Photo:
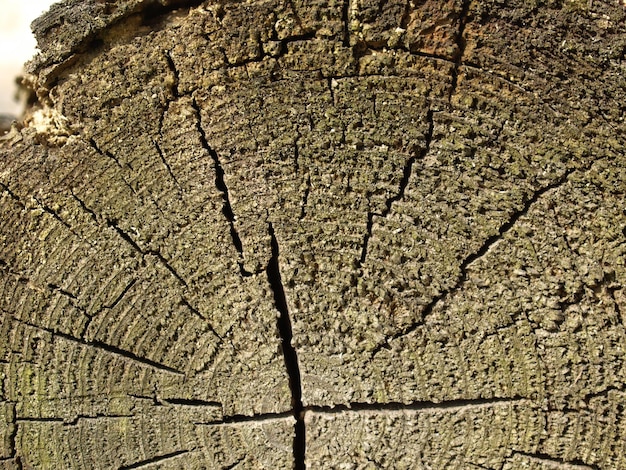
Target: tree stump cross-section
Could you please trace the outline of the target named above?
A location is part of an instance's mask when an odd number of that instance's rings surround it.
[[[626,290],[626,8],[622,0],[445,0],[320,0],[304,1],[64,0],[32,24],[41,51],[27,66],[26,82],[38,100],[0,142],[0,466],[7,469],[302,468],[616,469],[626,467]]]

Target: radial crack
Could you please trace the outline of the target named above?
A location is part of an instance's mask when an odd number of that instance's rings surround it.
[[[422,151],[413,155],[405,165],[402,178],[400,182],[398,192],[386,201],[384,210],[380,213],[370,212],[368,215],[368,219],[366,227],[366,233],[362,245],[361,255],[358,261],[358,267],[363,265],[367,256],[370,238],[371,238],[375,215],[384,219],[390,214],[393,203],[403,199],[412,173],[412,169],[416,161],[423,158],[429,153],[431,144],[433,138],[434,126],[433,111],[429,110],[426,115],[426,119],[428,124],[428,129],[425,136],[425,144]]]
[[[222,212],[228,221],[230,226],[230,232],[233,244],[243,260],[243,245],[240,237],[236,229],[235,224],[236,218],[234,214],[230,200],[229,190],[225,182],[225,173],[217,152],[209,145],[202,123],[200,107],[194,98],[192,105],[196,113],[196,127],[199,134],[201,143],[203,147],[209,154],[213,160],[215,172],[215,184],[218,191],[222,194],[223,202]],[[253,274],[245,270],[242,260],[238,262],[242,276],[248,277]]]
[[[165,51],[165,56],[168,67],[172,73],[174,77],[173,78],[173,82],[171,86],[171,90],[174,97],[178,98],[180,96],[179,91],[179,87],[180,79],[178,70],[174,62],[170,51]]]
[[[59,295],[67,299],[69,304],[77,310],[90,321],[92,317],[84,308],[77,304],[78,295],[68,291],[53,283],[49,283],[42,285],[35,282],[19,273],[12,270],[5,261],[0,260],[0,270],[4,271],[7,275],[13,276],[19,283],[26,285],[28,289],[36,291],[45,294],[49,293]],[[2,309],[3,312],[9,313]]]
[[[457,34],[457,42],[458,50],[455,57],[452,73],[451,88],[450,86],[449,101],[452,97],[455,94],[458,83],[459,69],[462,63],[465,52],[466,43],[463,35],[467,21],[470,4],[470,0],[463,0],[459,21],[459,26]]]
[[[470,409],[477,409],[518,404],[529,399],[522,397],[501,398],[496,397],[494,398],[461,399],[438,402],[426,401],[421,401],[409,403],[394,402],[382,403],[353,403],[346,405],[341,405],[317,407],[315,406],[305,408],[305,412],[310,412],[332,414],[347,412],[377,412],[384,413],[397,411],[401,412],[408,411],[444,411],[455,412]]]
[[[484,465],[479,464],[472,462],[464,462],[466,463],[474,468],[482,469],[487,470],[494,470],[493,467],[488,467]]]
[[[10,423],[9,423],[6,431],[7,433],[7,438],[10,450],[9,458],[12,459],[17,457],[17,444],[18,426],[16,410],[16,405],[12,403],[10,414]]]
[[[48,213],[51,216],[71,232],[76,235],[72,229],[69,223],[68,223],[59,215],[57,211],[54,210],[43,202],[35,197],[33,198],[44,212]]]
[[[342,6],[342,14],[343,30],[344,28],[343,35],[343,44],[346,48],[350,46],[350,23],[349,19],[350,9],[350,0],[344,0]]]
[[[187,288],[187,284],[183,277],[179,274],[165,257],[157,250],[144,250],[134,241],[130,235],[123,230],[117,225],[117,221],[110,219],[105,220],[107,226],[114,229],[121,238],[129,244],[132,248],[142,256],[150,255],[155,256],[168,271],[183,285]],[[90,209],[73,191],[71,193],[73,197],[79,204],[83,210],[89,214],[96,224],[100,224],[98,217],[94,210]]]
[[[561,468],[569,470],[596,470],[600,468],[594,465],[587,464],[581,460],[565,460],[553,457],[547,454],[539,453],[528,453],[519,451],[515,451],[514,454],[533,460],[539,464],[548,464],[552,467],[557,468]]]
[[[216,407],[222,409],[223,407],[222,403],[218,402],[201,400],[197,399],[171,398],[166,399],[162,401],[169,405],[181,406],[198,407]]]
[[[175,184],[180,190],[182,190],[182,186],[176,177],[169,163],[166,158],[164,153],[161,147],[156,140],[153,140],[153,143],[162,162],[168,173]]]
[[[184,297],[181,297],[180,304],[184,306],[189,309],[189,311],[205,322],[206,325],[210,332],[216,336],[220,341],[223,341],[223,337],[218,333],[205,315],[204,315],[195,307]]]
[[[195,425],[214,426],[231,426],[244,425],[247,423],[266,423],[285,419],[293,416],[292,411],[284,413],[273,413],[259,414],[250,416],[246,415],[238,415],[226,416],[219,420],[206,422],[196,422]]]
[[[0,189],[1,189],[8,194],[11,199],[13,199],[23,210],[26,206],[21,200],[8,186],[3,183],[0,182]]]
[[[115,230],[121,238],[127,242],[136,252],[143,256],[151,255],[156,257],[165,268],[183,285],[187,288],[187,283],[164,256],[157,250],[143,250],[132,238],[132,237],[118,226],[116,221],[107,219],[107,225]]]
[[[34,329],[48,333],[53,337],[57,337],[62,339],[82,346],[96,349],[137,363],[143,366],[147,366],[162,372],[183,376],[185,375],[183,372],[166,365],[138,355],[130,351],[99,341],[90,341],[57,331],[24,321],[20,319],[14,318],[16,321]]]
[[[311,178],[310,173],[307,177],[305,190],[303,196],[301,203],[301,209],[299,217],[300,222],[301,221],[305,218],[308,201],[311,189]]]
[[[390,342],[409,334],[416,330],[432,312],[435,307],[449,296],[452,295],[462,287],[468,279],[467,272],[469,266],[487,253],[495,243],[503,239],[504,235],[511,230],[522,216],[526,215],[534,204],[546,193],[563,185],[575,170],[570,169],[554,182],[536,191],[525,203],[522,208],[512,214],[508,221],[500,226],[498,233],[487,238],[479,249],[475,252],[467,256],[461,263],[459,268],[460,272],[454,285],[435,296],[431,301],[422,311],[421,319],[415,323],[395,334],[387,338],[372,350],[371,357],[375,356],[383,349],[390,349]]]
[[[78,203],[82,209],[84,211],[90,215],[93,220],[97,223],[99,223],[98,218],[95,212],[85,204],[85,202],[75,194],[73,190],[70,190],[72,196]]]
[[[225,470],[231,470],[238,466],[239,464],[245,460],[245,457],[241,457],[232,464],[227,466],[222,469]]]
[[[132,279],[126,286],[123,290],[110,304],[103,306],[104,309],[108,309],[110,310],[115,308],[121,301],[124,297],[132,288],[136,283],[137,281],[136,279]]]
[[[153,457],[145,460],[139,461],[129,465],[120,466],[118,470],[126,470],[137,469],[147,467],[152,467],[158,464],[161,464],[168,460],[173,459],[187,453],[192,452],[189,450],[181,450]]]
[[[45,212],[66,228],[73,235],[83,241],[79,234],[75,232],[71,225],[64,220],[57,212],[47,205],[35,197],[31,198],[38,204],[39,208]],[[24,210],[32,210],[32,207],[27,207],[21,200],[6,184],[0,183],[0,189],[7,193],[11,199],[12,199]]]
[[[305,426],[303,414],[301,379],[297,353],[292,344],[293,335],[290,315],[281,276],[279,262],[279,248],[272,223],[269,223],[269,232],[271,239],[272,256],[266,268],[268,280],[273,291],[275,304],[279,313],[278,322],[278,329],[281,340],[281,346],[288,375],[292,398],[292,407],[293,415],[296,420],[293,446],[294,458],[294,469],[300,470],[305,468]]]
[[[114,161],[116,165],[120,168],[123,168],[123,166],[117,157],[111,153],[112,152],[102,150],[99,146],[95,140],[95,139],[91,138],[88,142],[89,142],[92,148],[99,154],[105,156]]]

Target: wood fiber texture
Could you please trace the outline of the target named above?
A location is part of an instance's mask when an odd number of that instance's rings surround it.
[[[65,0],[33,24],[42,52],[29,63],[27,81],[39,100],[0,144],[0,469],[175,469],[377,468],[462,469],[626,469],[626,77],[626,8],[622,0],[344,0],[281,1]]]

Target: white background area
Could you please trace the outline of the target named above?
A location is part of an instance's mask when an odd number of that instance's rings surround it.
[[[9,114],[18,117],[22,111],[22,104],[16,102],[14,97],[18,88],[14,79],[22,73],[24,63],[34,56],[36,52],[36,42],[30,30],[30,23],[44,12],[48,10],[50,5],[58,0],[0,0],[0,114]]]

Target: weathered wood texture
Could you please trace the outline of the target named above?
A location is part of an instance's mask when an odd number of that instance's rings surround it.
[[[34,24],[42,52],[30,63],[28,80],[40,101],[0,144],[0,370],[0,461],[5,468],[325,468],[626,469],[626,291],[626,122],[626,10],[621,0],[421,0],[209,1],[66,0]]]

